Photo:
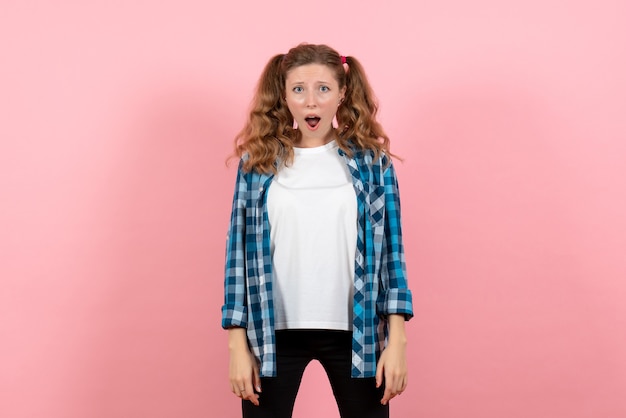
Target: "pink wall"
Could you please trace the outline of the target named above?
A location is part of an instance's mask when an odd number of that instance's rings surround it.
[[[14,418],[238,417],[238,401],[228,390],[226,336],[219,327],[225,233],[235,171],[222,163],[244,118],[256,78],[268,57],[302,41],[328,44],[363,61],[381,102],[381,118],[405,164],[399,164],[410,283],[415,295],[416,318],[410,323],[410,384],[407,392],[391,403],[395,417],[464,418],[541,417],[588,418],[626,416],[626,166],[626,25],[626,3],[620,0],[572,1],[553,0],[400,2],[318,1],[309,6],[277,1],[250,2],[162,1],[154,2],[4,1],[0,9],[0,195],[0,416]],[[297,406],[296,417],[338,417],[319,365],[309,368]]]

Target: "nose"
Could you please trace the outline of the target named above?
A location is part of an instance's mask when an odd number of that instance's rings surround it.
[[[309,108],[313,108],[316,107],[316,100],[315,93],[312,91],[308,91],[306,94],[305,102],[307,107]]]

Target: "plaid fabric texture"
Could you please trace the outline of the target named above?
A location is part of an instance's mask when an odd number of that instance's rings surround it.
[[[352,159],[339,149],[351,173],[358,203],[358,233],[355,263],[352,357],[352,377],[375,377],[376,362],[385,344],[388,333],[386,316],[390,314],[403,314],[408,321],[413,315],[411,293],[407,285],[400,216],[400,204],[397,178],[392,164],[383,156],[375,160],[370,151],[356,151]],[[246,327],[250,348],[259,361],[261,377],[276,376],[276,361],[269,223],[266,204],[267,192],[273,176],[254,172],[245,173],[242,169],[242,160],[238,170],[226,249],[225,284],[225,301],[222,307],[222,328]]]

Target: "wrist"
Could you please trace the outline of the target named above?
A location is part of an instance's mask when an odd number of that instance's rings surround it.
[[[407,338],[405,330],[405,318],[401,315],[391,314],[388,318],[389,331],[388,338],[388,345],[391,344],[395,345],[406,346],[407,342]]]
[[[408,341],[406,337],[407,336],[401,335],[403,336],[393,336],[389,335],[387,342],[387,345],[406,347]]]
[[[243,349],[248,350],[248,345],[246,333],[246,329],[238,327],[240,328],[232,328],[228,330],[228,347],[230,351],[238,351]]]

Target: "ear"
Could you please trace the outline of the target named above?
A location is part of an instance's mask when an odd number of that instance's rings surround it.
[[[347,89],[347,86],[344,86],[340,91],[340,98],[342,102],[345,98],[345,94]]]

